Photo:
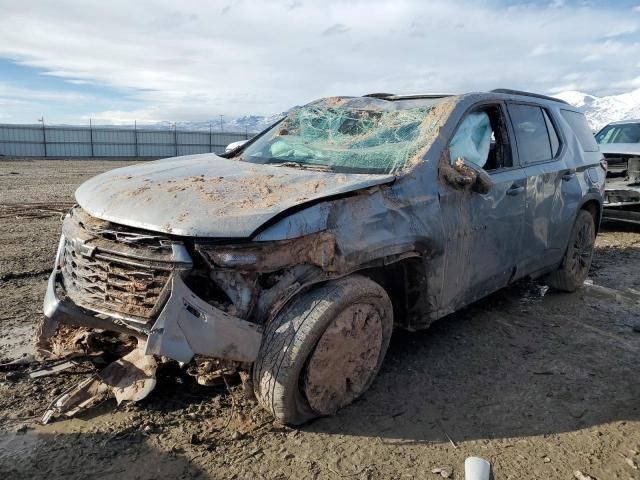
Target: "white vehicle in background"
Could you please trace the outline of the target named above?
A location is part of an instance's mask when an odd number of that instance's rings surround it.
[[[602,128],[595,136],[601,151],[608,163],[605,191],[604,218],[640,224],[640,120],[627,120],[611,123]]]

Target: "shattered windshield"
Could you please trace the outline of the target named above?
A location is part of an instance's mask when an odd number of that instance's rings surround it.
[[[393,102],[369,98],[357,97],[353,98],[334,98],[322,100],[293,110],[280,122],[244,150],[239,156],[242,160],[254,163],[275,164],[300,168],[316,168],[346,173],[392,173],[401,168],[412,158],[417,155],[430,139],[430,134],[440,123],[429,115],[434,109],[437,102]]]

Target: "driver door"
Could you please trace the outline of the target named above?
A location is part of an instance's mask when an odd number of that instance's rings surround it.
[[[513,136],[506,118],[504,104],[496,103],[477,106],[465,114],[450,142],[448,151],[462,154],[466,164],[476,170],[484,170],[490,177],[492,184],[490,191],[484,194],[443,181],[439,183],[441,208],[446,243],[445,248],[445,272],[442,306],[444,310],[452,311],[478,299],[506,285],[515,276],[523,239],[525,223],[526,173],[515,161]],[[452,142],[458,142],[457,133],[464,129],[465,117],[479,112],[488,115],[491,129],[491,144],[488,151],[476,150],[469,156],[473,163],[464,158],[464,150],[452,148]],[[477,133],[470,129],[469,134],[478,138]],[[455,162],[456,158],[445,159]]]

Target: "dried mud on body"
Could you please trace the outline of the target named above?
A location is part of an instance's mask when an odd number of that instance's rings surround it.
[[[572,479],[576,470],[599,480],[640,478],[640,471],[634,468],[640,461],[640,333],[633,331],[640,321],[640,231],[616,225],[606,227],[598,238],[590,285],[571,295],[547,292],[536,283],[522,283],[501,291],[441,321],[427,331],[418,333],[394,332],[389,353],[377,379],[363,398],[330,418],[321,419],[296,430],[278,426],[252,402],[243,399],[240,387],[202,387],[176,370],[159,371],[159,386],[144,402],[115,409],[108,402],[75,419],[39,426],[37,421],[52,399],[89,373],[85,363],[56,376],[31,379],[0,371],[0,478],[150,478],[351,478],[358,479],[443,478],[437,469],[452,472],[450,478],[462,479],[464,458],[473,454],[492,461],[497,479]],[[81,181],[102,171],[127,164],[114,161],[55,161],[0,161],[0,357],[7,361],[32,351],[32,339],[60,231],[60,210],[73,203],[72,192]]]

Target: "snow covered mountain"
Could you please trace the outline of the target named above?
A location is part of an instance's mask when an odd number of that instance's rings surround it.
[[[593,130],[597,131],[609,122],[628,119],[640,119],[640,88],[630,92],[614,95],[598,97],[587,93],[573,90],[561,92],[553,95],[579,108],[586,116]],[[283,112],[269,116],[247,115],[235,118],[223,118],[223,129],[228,132],[255,133],[263,130],[288,113]],[[177,122],[177,129],[182,130],[195,130],[208,131],[210,124],[214,131],[220,131],[220,119],[215,119],[204,122]],[[170,128],[174,124],[167,122],[159,122],[146,128]]]
[[[284,112],[270,116],[248,115],[232,118],[224,117],[221,122],[219,118],[208,121],[179,121],[175,122],[177,130],[202,131],[209,131],[210,127],[214,132],[220,132],[221,128],[225,132],[246,133],[256,133],[261,131],[271,125],[284,116],[288,112]],[[153,129],[173,129],[174,122],[165,121],[146,125],[138,124],[138,128]]]
[[[640,118],[640,88],[630,92],[617,95],[598,97],[585,93],[577,91],[566,91],[553,95],[557,98],[559,98],[579,108],[584,113],[593,129],[598,130],[608,123],[615,121]]]

